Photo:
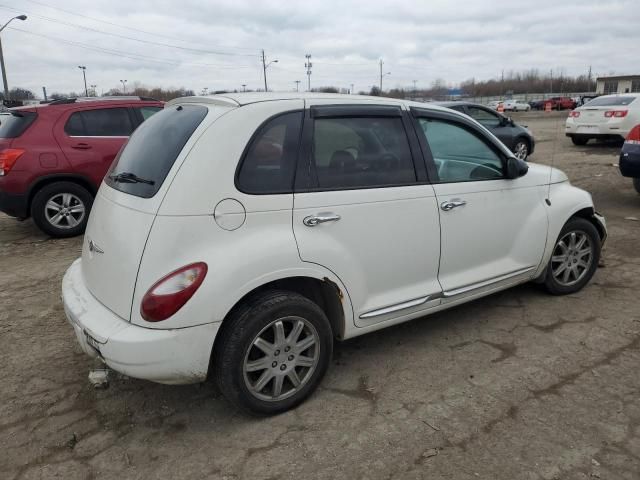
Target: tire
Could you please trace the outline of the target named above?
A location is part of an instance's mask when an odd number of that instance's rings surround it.
[[[551,257],[547,266],[544,283],[546,290],[553,295],[564,295],[574,293],[582,289],[592,278],[599,263],[601,251],[601,242],[599,234],[594,225],[586,219],[578,217],[573,217],[563,227],[554,246]],[[579,254],[590,248],[590,253]],[[561,247],[562,242],[566,248]]]
[[[310,300],[296,293],[284,291],[270,291],[251,298],[238,307],[226,320],[213,354],[213,369],[218,388],[228,400],[248,413],[256,415],[271,415],[283,412],[300,404],[316,389],[327,370],[331,359],[333,344],[333,336],[330,322],[320,307]],[[294,328],[302,321],[302,338],[293,339]],[[283,326],[280,346],[277,340],[278,321]],[[277,378],[282,378],[280,385],[281,393],[277,396]],[[254,346],[260,337],[263,341],[263,349]],[[299,360],[305,359],[304,365],[298,365]],[[315,342],[304,348],[303,343]],[[294,379],[300,382],[296,388]],[[259,386],[261,379],[266,380]]]
[[[640,194],[640,178],[633,178],[633,185],[636,191]]]
[[[572,136],[571,139],[574,145],[581,146],[582,146],[586,145],[589,140],[589,138]]]
[[[513,152],[517,158],[521,159],[526,161],[529,155],[530,146],[528,141],[524,138],[517,138],[513,148]]]
[[[85,230],[94,197],[83,187],[75,183],[66,181],[60,181],[45,186],[36,193],[31,204],[31,215],[38,228],[49,235],[56,238],[70,237],[82,234]]]

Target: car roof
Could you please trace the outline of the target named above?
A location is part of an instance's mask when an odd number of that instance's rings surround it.
[[[431,104],[435,105],[440,106],[448,108],[455,106],[474,106],[485,107],[487,106],[477,103],[465,101],[438,101]],[[503,103],[503,101],[492,101],[491,103]]]
[[[240,107],[244,105],[261,102],[299,99],[306,100],[334,100],[338,103],[345,104],[361,104],[392,105],[422,108],[438,110],[442,110],[442,106],[434,102],[425,103],[393,98],[373,96],[344,94],[305,92],[250,92],[242,93],[228,93],[203,96],[183,97],[172,100],[166,104],[168,106],[187,103],[208,104],[230,107]]]
[[[115,104],[162,104],[163,102],[149,97],[129,96],[111,96],[107,97],[88,97],[66,98],[49,101],[49,102],[12,108],[11,110],[20,110],[35,111],[32,109],[54,108],[52,107],[65,108],[79,106],[95,107],[96,106],[107,106]]]

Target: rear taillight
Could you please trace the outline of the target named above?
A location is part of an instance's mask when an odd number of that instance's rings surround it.
[[[6,175],[13,167],[18,158],[24,154],[25,150],[21,149],[4,149],[0,151],[0,176]]]
[[[615,110],[611,111],[605,111],[603,115],[607,118],[615,117],[616,118],[622,118],[626,116],[628,112],[628,110]]]
[[[633,127],[626,138],[625,143],[640,145],[640,125],[635,125],[637,126]]]
[[[207,264],[200,262],[185,266],[168,274],[153,285],[147,292],[142,299],[140,312],[142,317],[149,322],[156,322],[165,320],[175,314],[178,310],[184,306],[197,290],[202,283],[207,273]]]
[[[580,112],[575,110],[570,112],[569,113],[569,117],[571,117],[576,118],[580,116]]]

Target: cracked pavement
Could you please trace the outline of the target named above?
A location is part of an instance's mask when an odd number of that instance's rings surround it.
[[[65,269],[80,253],[81,239],[49,240],[28,221],[20,223],[0,214],[0,449],[0,479],[141,479],[156,478],[285,479],[289,478],[436,479],[640,479],[640,310],[637,296],[640,286],[640,223],[624,217],[640,217],[640,198],[615,166],[619,147],[610,145],[573,146],[563,135],[563,119],[556,112],[513,115],[533,130],[539,144],[531,160],[549,164],[553,152],[555,165],[567,172],[573,183],[592,192],[597,207],[607,218],[610,236],[601,267],[589,286],[575,296],[551,297],[533,285],[525,285],[437,314],[338,344],[330,371],[317,392],[298,409],[273,418],[255,419],[239,413],[212,385],[165,386],[114,375],[108,390],[93,390],[86,378],[94,362],[81,353],[60,303],[60,282]]]

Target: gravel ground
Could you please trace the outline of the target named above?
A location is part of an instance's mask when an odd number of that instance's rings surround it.
[[[593,144],[576,148],[564,135],[562,114],[529,113],[517,115],[517,121],[530,126],[539,141],[532,161],[555,164],[568,173],[573,183],[592,192],[597,208],[607,217],[610,235],[602,267],[587,288],[572,296],[552,297],[529,284],[450,310],[337,345],[332,367],[318,392],[297,410],[269,419],[248,418],[229,405],[212,385],[167,386],[116,376],[108,390],[94,390],[87,382],[87,372],[94,364],[78,348],[60,302],[60,282],[65,269],[80,253],[81,239],[52,240],[39,233],[30,221],[20,223],[0,214],[0,479],[246,478],[255,479],[303,478],[432,479],[640,479],[640,313],[635,296],[640,289],[640,222],[624,217],[640,217],[640,198],[615,167],[619,146]]]

